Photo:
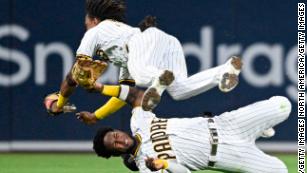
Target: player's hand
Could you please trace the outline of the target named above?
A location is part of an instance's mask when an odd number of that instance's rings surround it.
[[[57,92],[55,93],[53,93],[46,96],[44,100],[44,105],[48,113],[49,114],[53,116],[57,115],[61,113],[63,113],[63,108],[58,108],[57,105],[57,101],[59,97],[59,93]]]
[[[56,114],[59,114],[64,112],[63,109],[64,108],[61,108],[57,107],[57,102],[54,102],[51,107],[51,111]]]
[[[159,159],[148,157],[149,158],[145,159],[145,161],[147,168],[148,168],[152,171],[157,171],[165,168],[165,164],[166,160]]]
[[[98,120],[95,115],[94,113],[86,112],[87,111],[83,111],[81,112],[80,112],[76,114],[77,118],[78,119],[82,122],[83,122],[89,125],[91,124],[95,124]]]
[[[105,61],[98,60],[94,60],[91,58],[77,57],[77,59],[75,63],[72,68],[71,73],[73,80],[80,86],[81,86],[89,91],[93,90],[94,84],[97,80],[103,73],[106,69],[107,69],[108,65]]]

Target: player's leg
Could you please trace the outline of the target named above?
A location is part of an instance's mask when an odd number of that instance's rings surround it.
[[[150,111],[154,109],[159,103],[161,99],[162,94],[169,85],[173,82],[174,78],[173,72],[166,70],[158,77],[160,78],[154,79],[154,80],[151,86],[145,91],[142,101],[142,108],[146,111]]]
[[[145,92],[142,106],[144,110],[152,110],[158,103],[162,94],[167,87],[172,83],[174,79],[174,75],[171,69],[164,65],[169,62],[165,62],[165,50],[167,50],[175,48],[170,36],[162,31],[155,28],[149,28],[142,33],[132,38],[129,43],[129,54],[128,67],[129,71],[136,82],[137,86],[142,86],[149,87]],[[179,73],[183,73],[187,70],[183,70]],[[178,62],[179,64],[183,62]]]
[[[156,29],[148,28],[143,33],[137,34],[131,38],[128,44],[129,53],[128,54],[128,64],[127,62],[129,72],[135,81],[137,86],[149,87],[154,79],[158,78],[165,71],[156,67],[160,64],[161,58],[159,58],[163,56],[164,46],[167,46],[167,42],[161,35],[156,32]]]
[[[173,84],[168,88],[170,94],[175,100],[179,100],[186,99],[191,97],[202,93],[218,85],[220,90],[224,92],[228,92],[236,87],[238,83],[238,76],[240,72],[242,65],[241,59],[237,57],[233,56],[226,63],[216,67],[208,69],[188,77],[179,76],[179,77],[175,76],[175,80]]]
[[[218,85],[221,91],[227,92],[233,89],[238,83],[238,75],[241,69],[241,61],[238,57],[233,57],[226,63],[222,65],[196,74],[188,78],[187,73],[186,64],[183,51],[180,42],[174,37],[167,34],[162,31],[155,28],[150,28],[140,35],[133,37],[129,43],[129,53],[128,68],[131,75],[135,80],[138,86],[146,86],[150,85],[144,96],[143,108],[146,110],[151,110],[158,104],[155,102],[161,99],[159,98],[167,87],[171,96],[176,100],[185,99],[197,95],[210,89]],[[168,86],[174,80],[174,76],[170,75],[171,72],[175,76],[175,81],[172,85]]]
[[[224,113],[216,117],[216,120],[221,131],[221,135],[226,136],[240,136],[243,140],[247,140],[252,142],[261,135],[263,131],[274,126],[287,119],[291,111],[291,104],[289,100],[285,97],[281,96],[274,96],[267,100],[261,101],[241,108],[234,111]]]
[[[281,160],[276,157],[266,154],[255,146],[255,145],[250,146],[249,144],[248,146],[246,146],[244,154],[241,153],[241,161],[242,165],[241,169],[243,172],[252,173],[260,173],[258,172],[265,173],[288,173],[288,170],[286,166]]]
[[[144,110],[151,110],[155,108],[160,100],[162,94],[169,86],[175,80],[182,77],[187,79],[187,69],[183,51],[181,46],[178,40],[174,37],[165,33],[162,31],[157,29],[153,29],[153,35],[159,38],[156,43],[158,48],[162,54],[163,55],[158,57],[153,55],[149,62],[158,69],[165,70],[158,78],[154,78],[151,85],[145,92],[142,106]],[[160,47],[162,43],[167,43],[161,47]],[[159,63],[155,63],[158,58]]]
[[[241,59],[236,57],[232,58],[226,63],[217,67],[207,70],[203,71],[192,76],[188,78],[187,72],[187,68],[184,53],[181,44],[178,39],[170,35],[165,35],[168,39],[168,46],[165,50],[163,59],[159,65],[158,69],[166,69],[173,72],[175,79],[173,83],[168,89],[169,93],[175,100],[179,100],[186,99],[193,96],[197,95],[210,89],[218,85],[221,91],[227,92],[234,88],[238,83],[238,75],[242,66]]]
[[[247,173],[286,173],[288,172],[287,168],[283,162],[277,158],[266,154],[260,150],[252,143],[238,143],[241,141],[237,141],[234,144],[225,142],[223,144],[219,144],[218,149],[218,153],[219,153],[217,157],[218,159],[215,165],[215,168],[229,171]]]
[[[186,99],[193,96],[197,95],[210,89],[218,85],[221,91],[227,92],[233,89],[238,83],[238,75],[240,72],[242,64],[241,59],[237,57],[233,57],[228,61],[224,64],[214,68],[200,72],[190,77],[187,76],[187,70],[186,63],[183,50],[181,45],[178,39],[161,31],[157,29],[150,29],[147,31],[151,34],[146,33],[146,38],[151,36],[155,36],[155,39],[151,39],[150,44],[154,44],[156,50],[160,50],[158,54],[156,53],[152,54],[152,57],[148,59],[148,64],[158,69],[171,71],[175,77],[175,81],[168,88],[169,93],[175,100],[179,100]],[[151,88],[159,89],[159,79],[155,78],[156,81],[152,83]],[[152,91],[147,95],[151,95],[153,89],[149,89]],[[167,87],[162,86],[163,90]]]

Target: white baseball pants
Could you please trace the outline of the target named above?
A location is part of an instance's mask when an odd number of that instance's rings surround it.
[[[217,86],[220,73],[224,66],[223,65],[203,71],[188,77],[186,63],[182,47],[179,41],[174,37],[156,28],[150,28],[141,33],[134,35],[130,40],[128,44],[129,48],[128,59],[128,70],[136,82],[137,86],[149,87],[154,79],[160,76],[161,73],[165,70],[169,70],[173,72],[176,80],[167,89],[170,95],[176,100],[186,99],[199,94]]]
[[[238,172],[251,173],[287,173],[288,171],[284,163],[277,158],[266,154],[256,147],[255,141],[261,134],[265,130],[278,124],[287,119],[291,111],[291,103],[287,98],[280,96],[276,96],[267,100],[258,102],[239,109],[234,111],[224,113],[216,117],[215,120],[218,129],[219,143],[217,151],[217,158],[216,167],[226,170]]]

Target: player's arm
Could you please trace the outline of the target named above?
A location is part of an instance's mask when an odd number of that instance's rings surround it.
[[[141,102],[143,97],[144,91],[135,87],[132,87],[128,85],[104,85],[97,83],[95,85],[95,89],[101,92],[101,94],[108,96],[116,97],[117,98],[124,102],[128,103],[130,105],[134,108],[140,106],[141,106]]]
[[[141,103],[143,96],[144,91],[141,90],[134,87],[131,87],[127,85],[104,85],[97,83],[95,85],[95,90],[100,92],[104,95],[113,97],[105,104],[105,105],[98,109],[94,112],[93,113],[84,111],[77,113],[77,118],[86,123],[87,124],[92,124],[96,123],[99,119],[103,119],[106,116],[110,114],[115,110],[119,109],[127,103],[131,105],[132,107],[136,107],[141,106]]]
[[[46,108],[48,113],[51,115],[56,115],[60,114],[64,112],[64,107],[66,104],[68,100],[68,97],[72,94],[74,90],[77,86],[77,83],[71,78],[71,74],[69,73],[64,80],[61,85],[61,87],[60,92],[52,93],[45,97],[44,102]]]
[[[81,120],[88,124],[93,124],[97,122],[98,120],[103,119],[112,114],[120,109],[125,105],[126,105],[126,100],[124,99],[119,99],[120,95],[120,92],[124,92],[121,88],[121,86],[115,85],[104,85],[104,86],[101,84],[96,82],[94,86],[95,92],[99,92],[103,95],[111,96],[112,98],[107,101],[107,103],[102,106],[93,113],[85,112],[82,113],[85,115],[79,116],[80,120]],[[122,67],[120,68],[119,79],[119,83],[123,85],[132,86],[130,87],[135,86],[135,82],[131,76],[127,68],[126,67]],[[84,117],[86,118],[81,118]]]
[[[63,107],[67,102],[70,95],[74,92],[75,88],[79,85],[83,87],[88,90],[92,90],[93,86],[94,88],[94,83],[107,67],[107,63],[102,61],[93,61],[90,57],[83,55],[77,55],[75,64],[67,75],[63,82],[62,82],[59,94],[59,97],[56,103],[55,112],[60,111],[61,111]]]
[[[145,161],[147,168],[148,168],[152,171],[158,171],[162,169],[166,170],[170,173],[191,173],[190,170],[185,167],[184,166],[173,161],[172,161],[161,159],[147,158]]]
[[[95,83],[95,90],[99,92],[103,95],[111,96],[112,98],[108,100],[106,104],[105,104],[94,112],[95,116],[98,119],[96,120],[105,118],[110,115],[122,108],[126,104],[125,100],[123,100],[119,99],[120,94],[121,90],[121,86],[113,85],[104,85],[97,83]],[[131,87],[135,86],[135,82],[130,75],[127,68],[120,67],[119,83],[122,85],[132,86]]]
[[[61,112],[63,107],[67,102],[68,101],[68,97],[73,93],[75,89],[78,85],[78,82],[74,79],[74,75],[76,75],[78,70],[75,70],[75,72],[73,75],[72,71],[74,71],[78,59],[91,59],[96,49],[97,41],[96,30],[88,30],[84,35],[77,51],[76,61],[74,65],[64,80],[61,85],[59,98],[58,99],[56,103],[56,106],[54,106],[55,110],[53,111],[57,112]]]
[[[99,108],[94,112],[90,113],[92,112],[83,111],[76,114],[78,119],[83,122],[87,124],[94,124],[98,121],[105,118],[109,115],[115,112],[121,108],[126,104],[126,102],[118,98],[121,91],[121,86],[117,85],[103,85],[99,83],[96,82],[94,86],[95,91],[107,96],[111,96],[111,99],[108,100],[106,104],[105,104]]]
[[[66,104],[67,104],[69,96],[73,93],[75,89],[78,85],[76,81],[72,78],[72,76],[71,72],[69,72],[64,80],[61,84],[60,91],[56,93],[57,97],[51,98],[54,100],[50,103],[52,104],[45,103],[46,108],[48,113],[52,115],[57,115],[61,113],[63,113],[63,109]],[[46,99],[45,100],[46,102]]]
[[[119,99],[120,94],[121,90],[121,86],[119,85],[104,85],[104,86],[98,83],[96,83],[95,86],[96,87],[95,90],[99,92],[101,92],[102,95],[111,96],[111,99],[108,100],[107,103],[102,106],[94,112],[95,116],[97,119],[98,120],[103,119],[110,115],[119,110],[124,106],[126,105],[126,101],[124,100]],[[129,79],[125,80],[121,80],[120,83],[121,84],[127,85],[130,86],[134,86],[135,84],[134,80],[130,80]]]

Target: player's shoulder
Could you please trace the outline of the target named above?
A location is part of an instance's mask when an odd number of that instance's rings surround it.
[[[150,111],[147,111],[143,110],[141,106],[139,106],[134,108],[133,107],[132,114],[133,116],[144,117],[155,117],[155,114]]]
[[[97,25],[97,26],[103,28],[101,27],[107,28],[105,27],[114,28],[119,28],[126,29],[130,29],[134,28],[134,27],[122,22],[117,21],[108,19],[107,19],[105,20],[104,20]]]
[[[101,22],[97,25],[89,29],[85,32],[84,37],[91,38],[91,37],[94,38],[99,38],[101,36],[109,35],[107,34],[111,31],[112,31],[116,30],[114,24],[108,20],[105,20]]]
[[[137,107],[132,110],[132,115],[130,123],[131,129],[134,133],[140,130],[148,128],[149,125],[152,120],[152,119],[156,117],[153,113],[148,111],[144,111],[141,107]]]
[[[99,25],[96,26],[89,29],[85,32],[84,37],[96,37],[96,36],[98,32],[98,28],[96,27]]]

